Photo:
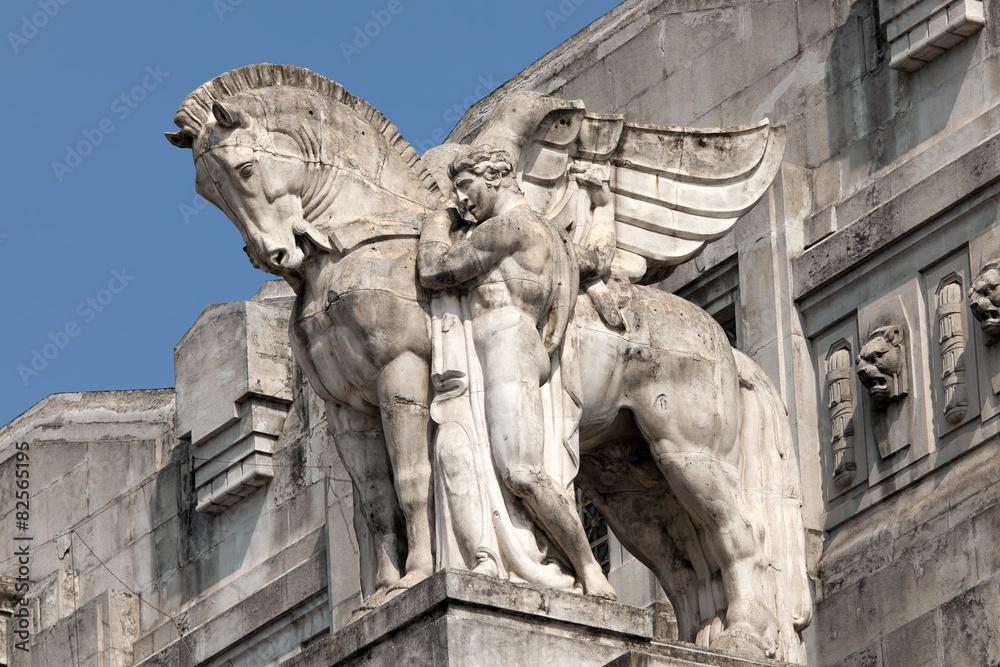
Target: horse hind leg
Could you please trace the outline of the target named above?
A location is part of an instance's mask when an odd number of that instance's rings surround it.
[[[717,637],[713,636],[710,646],[754,658],[775,656],[778,644],[778,625],[773,615],[757,597],[766,568],[754,528],[746,518],[739,478],[738,415],[724,409],[726,405],[739,405],[738,398],[731,403],[717,396],[699,401],[695,391],[684,394],[684,409],[671,409],[662,393],[648,411],[635,411],[636,422],[650,446],[653,458],[680,504],[704,531],[706,545],[712,557],[720,566],[728,604],[724,631]],[[715,433],[715,442],[704,444],[696,438]],[[713,403],[722,409],[713,411]]]
[[[677,639],[693,643],[702,625],[698,605],[699,577],[691,563],[696,560],[684,547],[686,539],[699,539],[687,516],[679,506],[662,475],[650,456],[648,445],[638,438],[632,440],[608,443],[582,458],[580,470],[575,482],[600,511],[614,534],[628,551],[651,570],[670,601],[677,623]]]

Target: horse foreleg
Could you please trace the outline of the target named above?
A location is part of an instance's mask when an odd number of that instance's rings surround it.
[[[407,588],[433,573],[432,530],[432,483],[430,451],[430,422],[428,406],[428,389],[429,369],[427,361],[407,351],[384,367],[378,381],[379,400],[387,448],[391,460],[397,497],[405,519],[408,550],[404,577],[394,584],[393,588]]]
[[[362,557],[367,556],[374,561],[362,564],[362,572],[374,570],[374,592],[369,585],[362,585],[367,599],[387,590],[399,580],[402,561],[402,549],[406,547],[401,542],[403,520],[394,493],[390,463],[379,420],[332,401],[327,401],[326,406],[328,426],[333,435],[338,454],[353,483],[355,511],[355,529],[361,541],[361,522],[370,534],[374,550],[362,549]]]

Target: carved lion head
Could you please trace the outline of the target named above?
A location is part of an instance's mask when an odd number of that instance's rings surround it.
[[[983,332],[992,337],[1000,337],[1000,288],[1000,260],[992,260],[984,265],[978,276],[974,280],[969,291],[970,306],[973,314],[980,323]]]
[[[881,406],[906,394],[908,390],[906,382],[906,362],[904,354],[902,329],[898,326],[885,326],[873,330],[862,347],[856,361],[859,378],[868,391],[869,395],[875,406]]]

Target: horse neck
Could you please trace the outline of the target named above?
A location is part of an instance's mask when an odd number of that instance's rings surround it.
[[[416,186],[409,192],[399,192],[389,189],[367,176],[347,167],[334,167],[323,165],[316,165],[309,168],[303,200],[303,213],[306,220],[326,232],[333,232],[339,227],[360,218],[371,217],[377,218],[387,214],[402,211],[417,211],[425,208],[419,198],[420,194]]]
[[[391,213],[424,210],[430,196],[420,180],[417,170],[399,155],[378,129],[352,112],[346,112],[340,104],[331,104],[322,117],[298,126],[308,162],[303,198],[303,211],[305,219],[321,230],[330,231],[360,218],[379,218]]]

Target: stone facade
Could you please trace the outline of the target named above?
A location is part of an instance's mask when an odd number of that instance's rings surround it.
[[[788,406],[802,474],[815,613],[806,635],[810,665],[987,665],[1000,661],[1000,483],[997,479],[1000,384],[995,331],[977,322],[966,295],[985,265],[1000,256],[997,226],[1000,161],[1000,9],[991,1],[948,3],[863,0],[629,0],[547,55],[470,110],[449,137],[456,142],[475,135],[492,109],[512,91],[531,90],[584,101],[587,109],[660,125],[730,126],[768,119],[788,125],[784,163],[766,199],[738,222],[734,231],[673,272],[663,287],[700,305],[722,322],[736,345],[765,369]],[[0,599],[0,665],[267,665],[295,657],[346,624],[360,597],[351,485],[326,431],[323,406],[292,362],[286,333],[291,294],[281,283],[267,283],[251,302],[209,306],[177,346],[175,389],[52,395],[0,430],[0,541],[30,536],[29,652],[18,651],[16,605]],[[623,603],[660,610],[664,601],[653,576],[611,536],[609,577]],[[17,529],[15,499],[19,443],[29,443],[29,530]],[[0,563],[0,576],[24,575],[15,556]],[[873,355],[879,340],[896,356],[890,365]],[[632,640],[606,639],[624,651]]]

